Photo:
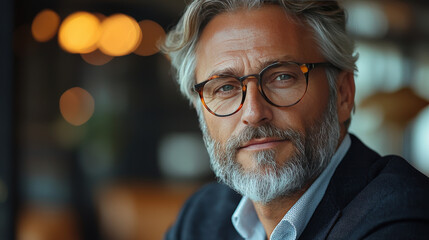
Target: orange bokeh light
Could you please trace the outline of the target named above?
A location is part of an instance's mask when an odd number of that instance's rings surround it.
[[[104,14],[97,12],[95,12],[92,14],[98,18],[100,22],[104,21],[105,18],[106,20],[106,16]]]
[[[101,27],[101,34],[99,42],[99,49],[104,53],[111,56],[123,56],[128,54],[132,52],[137,48],[140,43],[142,38],[142,34],[139,26],[137,22],[132,18],[124,14],[116,14],[107,18],[102,22]]]
[[[100,21],[97,17],[90,13],[86,12],[77,12],[70,15],[65,19],[61,25],[59,30],[59,34],[58,38],[60,46],[65,50],[72,53],[88,53],[94,51],[97,47],[97,43],[99,39],[100,35]]]
[[[83,89],[79,87],[75,87],[70,89],[63,93],[60,99],[59,106],[60,104],[60,111],[65,120],[71,124],[77,126],[79,126],[85,123],[92,117],[94,110],[94,100],[90,93]]]
[[[55,35],[57,33],[58,27],[60,23],[60,18],[58,14],[52,10],[48,9],[45,9],[37,14],[32,23],[31,29],[32,33],[33,36],[36,41],[42,42],[46,42],[52,39]]]
[[[81,55],[82,59],[86,62],[92,65],[99,66],[103,65],[111,61],[114,57],[105,54],[98,49],[90,53],[82,54]]]
[[[141,29],[142,33],[142,40],[139,46],[134,52],[136,54],[142,56],[149,56],[159,52],[159,48],[158,46],[159,42],[164,40],[166,35],[166,34],[163,28],[157,23],[153,21],[149,20],[144,20],[139,22],[139,25]]]

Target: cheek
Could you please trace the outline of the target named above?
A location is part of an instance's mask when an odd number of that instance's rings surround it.
[[[319,71],[314,73],[313,78],[310,76],[308,89],[305,98],[303,99],[305,102],[309,111],[306,113],[315,116],[317,116],[324,112],[328,105],[329,97],[329,86],[328,81],[325,76],[325,72],[321,69],[315,69]]]
[[[225,117],[217,117],[213,115],[206,111],[204,111],[204,117],[206,121],[208,131],[211,137],[222,144],[224,144],[233,134],[235,129],[236,123],[235,116]]]
[[[303,99],[299,103],[294,106],[282,109],[283,108],[277,108],[276,115],[274,125],[278,126],[282,128],[291,128],[305,133],[307,129],[315,123],[323,114],[326,110],[328,105],[329,97],[329,91],[327,83],[326,84],[322,83],[316,84],[308,88],[307,92]],[[316,79],[319,80],[324,80],[322,79]]]
[[[280,108],[276,111],[275,112],[272,123],[275,126],[279,128],[284,129],[290,128],[296,131],[301,131],[299,132],[305,133],[306,126],[308,123],[308,121],[305,109],[298,106],[301,103],[297,103],[299,104],[291,107],[289,107],[284,109]]]

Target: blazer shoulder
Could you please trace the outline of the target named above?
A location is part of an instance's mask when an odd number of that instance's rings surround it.
[[[236,234],[237,234],[231,223],[231,217],[241,198],[241,196],[224,184],[216,183],[211,183],[204,186],[189,198],[180,211],[179,216],[176,222],[168,232],[166,236],[166,239],[219,239],[238,239]],[[228,237],[232,234],[233,238]]]
[[[413,167],[403,158],[396,156],[386,156],[379,159],[372,165],[368,172],[368,183],[352,200],[342,211],[339,219],[333,231],[332,236],[336,234],[342,235],[346,233],[349,239],[360,239],[372,236],[389,236],[394,232],[402,231],[410,235],[413,239],[417,239],[422,233],[429,234],[429,179]],[[415,227],[415,236],[407,230]]]
[[[381,156],[370,149],[366,146],[358,139],[352,135],[352,145],[345,157],[338,167],[332,179],[327,191],[328,195],[333,195],[341,209],[347,206],[358,196],[364,194],[368,200],[387,192],[410,199],[413,194],[425,193],[417,197],[425,198],[429,197],[429,179],[417,170],[401,157],[393,155]],[[403,195],[403,192],[407,192],[410,196]]]
[[[396,217],[414,216],[415,217],[420,216],[429,219],[429,178],[417,170],[401,157],[390,155],[381,158],[374,162],[368,171],[367,180],[367,184],[355,197],[345,209],[355,207],[368,210],[368,213],[375,214],[379,212],[384,217],[386,212],[390,218]]]
[[[373,180],[371,186],[377,189],[382,188],[384,194],[391,193],[393,197],[392,199],[398,208],[410,213],[416,210],[420,213],[424,212],[429,220],[429,178],[413,167],[407,161],[400,157],[396,156],[386,156],[381,159],[387,162],[385,166]]]
[[[368,173],[369,182],[367,188],[374,188],[385,191],[391,191],[398,194],[405,192],[409,194],[414,193],[425,193],[419,196],[425,198],[429,198],[429,178],[413,167],[404,159],[398,156],[391,155],[389,156],[382,157],[375,162]],[[405,196],[403,197],[411,198],[411,195]]]

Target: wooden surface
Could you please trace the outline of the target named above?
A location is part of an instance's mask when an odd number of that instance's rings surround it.
[[[199,188],[202,184],[192,183],[177,183],[147,182],[145,183],[122,183],[106,186],[94,195],[94,200],[97,207],[99,229],[100,229],[103,240],[155,240],[162,239],[166,231],[174,222],[183,204],[189,196]],[[80,233],[79,224],[79,217],[72,209],[45,206],[41,207],[34,206],[22,209],[18,217],[17,236],[17,240],[76,240],[83,239]]]
[[[181,207],[188,197],[200,186],[199,184],[159,183],[148,183],[144,184],[121,184],[107,188],[101,191],[98,197],[98,201],[101,229],[104,239],[111,240],[153,240],[162,239],[165,232],[174,222]]]

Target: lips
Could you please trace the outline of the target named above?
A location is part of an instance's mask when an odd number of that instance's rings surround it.
[[[261,138],[259,139],[253,139],[245,143],[238,148],[239,150],[242,149],[252,149],[265,148],[269,148],[273,147],[278,144],[287,140],[283,139],[273,138]]]

